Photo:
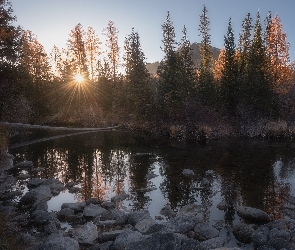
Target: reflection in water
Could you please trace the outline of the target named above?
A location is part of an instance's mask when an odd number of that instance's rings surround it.
[[[262,141],[239,141],[235,140],[223,141],[213,141],[204,147],[196,145],[173,147],[168,145],[164,147],[152,145],[144,146],[142,140],[130,135],[117,132],[102,132],[95,134],[76,136],[36,144],[11,150],[17,161],[32,160],[35,167],[44,167],[45,171],[36,173],[35,177],[47,178],[53,177],[58,179],[65,184],[69,182],[75,182],[81,189],[75,198],[80,201],[93,197],[103,200],[107,200],[116,195],[126,191],[131,197],[121,204],[133,210],[148,209],[152,215],[158,215],[161,208],[168,202],[173,209],[177,209],[186,204],[195,203],[200,205],[202,216],[207,221],[222,219],[227,227],[231,227],[235,219],[235,205],[244,205],[259,208],[266,211],[275,219],[280,218],[279,208],[283,205],[285,197],[290,194],[295,195],[295,154],[292,149],[293,144],[273,143]],[[187,168],[196,172],[193,178],[184,177],[182,171]],[[216,205],[223,201],[227,204],[224,212],[217,210]],[[204,177],[209,182],[208,188],[203,188]],[[161,176],[151,178],[147,177],[150,172]]]

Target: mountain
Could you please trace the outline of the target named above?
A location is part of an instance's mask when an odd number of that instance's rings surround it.
[[[197,69],[200,65],[201,60],[200,53],[200,43],[193,43],[192,45],[191,43],[192,55],[193,61]],[[156,62],[152,63],[147,63],[146,67],[150,73],[150,74],[155,75],[157,71],[158,65],[159,67],[160,62]],[[220,52],[220,49],[216,48],[217,47],[212,47],[212,51],[214,60],[217,60]]]

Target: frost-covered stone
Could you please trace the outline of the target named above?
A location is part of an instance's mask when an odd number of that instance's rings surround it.
[[[237,213],[242,219],[246,221],[255,223],[260,224],[264,224],[270,222],[270,218],[268,214],[265,212],[259,209],[248,207],[243,206],[239,206],[238,208],[237,206]]]
[[[194,231],[196,236],[195,236],[197,240],[201,241],[205,241],[209,239],[218,237],[219,236],[219,232],[216,228],[212,227],[209,223],[202,222],[204,223],[199,223],[194,227]]]
[[[79,250],[79,245],[77,241],[69,237],[56,237],[58,238],[53,238],[39,245],[36,249],[39,250]]]
[[[182,216],[177,216],[171,219],[165,223],[164,224],[167,228],[171,229],[173,232],[178,233],[182,233],[184,234],[192,230],[196,224],[197,223],[201,222],[200,221],[198,217],[191,216],[187,216],[181,215]]]
[[[91,222],[89,222],[83,225],[80,225],[74,228],[71,232],[74,238],[82,245],[93,245],[94,241],[98,238],[98,234],[97,227]]]
[[[163,215],[168,218],[171,218],[176,216],[176,212],[173,211],[170,205],[166,204],[160,211],[159,213],[162,215]]]
[[[77,213],[78,212],[82,212],[86,206],[86,203],[84,202],[78,202],[76,203],[66,203],[62,204],[61,209],[65,208],[69,208],[73,210]]]
[[[90,204],[87,206],[86,206],[83,212],[83,216],[86,218],[92,218],[96,217],[100,215],[107,210],[98,205]]]
[[[115,203],[120,202],[128,198],[129,196],[129,195],[125,193],[121,193],[121,194],[115,196],[111,198],[111,201]]]
[[[233,229],[233,233],[236,239],[241,242],[244,243],[251,243],[251,236],[254,231],[253,227],[252,227],[249,225],[243,223],[241,224],[235,225]]]
[[[113,244],[113,247],[117,250],[121,250],[128,249],[131,244],[146,239],[147,237],[136,231],[128,230],[126,230],[117,236]]]
[[[223,247],[225,243],[225,239],[221,237],[215,237],[217,238],[212,238],[208,240],[201,242],[200,245],[199,249],[202,250],[210,250],[218,248]]]
[[[140,210],[142,211],[138,211],[130,212],[128,215],[128,223],[134,226],[140,221],[144,219],[151,219],[151,217],[148,210]]]

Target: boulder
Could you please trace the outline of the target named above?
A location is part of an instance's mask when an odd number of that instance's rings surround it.
[[[121,193],[121,194],[115,196],[111,198],[111,201],[115,203],[120,202],[128,198],[129,196],[129,195],[125,193]]]
[[[194,228],[195,236],[197,240],[201,241],[205,241],[209,239],[218,237],[219,235],[219,231],[215,228],[209,225],[211,224],[204,222],[202,223],[198,223]]]
[[[133,243],[146,239],[147,237],[136,231],[128,230],[126,230],[117,236],[113,244],[114,249],[119,250],[129,249],[129,246]]]
[[[16,164],[15,163],[15,167],[19,168],[20,169],[32,168],[33,166],[33,162],[31,161],[22,161],[24,162],[20,162]]]
[[[79,245],[77,241],[69,237],[56,237],[58,238],[53,238],[41,244],[37,247],[37,250],[80,250]]]
[[[186,241],[181,245],[181,250],[186,250],[199,249],[200,245],[200,242],[194,239],[190,239]]]
[[[218,203],[216,207],[220,210],[226,211],[230,206],[229,205],[229,204],[224,201],[223,201],[219,203]]]
[[[196,215],[201,213],[202,206],[195,204],[189,204],[187,205],[186,205],[180,208],[179,213],[178,211],[178,216],[182,215],[187,216],[196,216]]]
[[[114,241],[120,234],[124,232],[124,230],[113,230],[115,231],[103,232],[103,233],[99,235],[98,240],[101,242]]]
[[[82,245],[93,245],[95,240],[98,238],[98,233],[96,225],[95,225],[91,222],[89,222],[83,225],[80,225],[71,230],[70,232],[77,241]]]
[[[242,224],[235,225],[233,228],[233,233],[236,239],[241,242],[244,243],[248,244],[252,242],[251,236],[254,231],[253,227],[250,225],[246,225],[248,224],[240,223]]]
[[[243,206],[239,206],[238,208],[237,206],[237,213],[239,217],[248,222],[251,222],[257,224],[265,224],[269,222],[270,222],[270,218],[268,214],[265,212],[259,209],[248,207]]]
[[[99,219],[100,220],[115,220],[117,225],[122,225],[126,223],[128,218],[124,211],[116,209],[109,209],[111,210],[106,210],[99,214],[101,215],[97,216],[96,220],[96,222],[98,217]]]
[[[189,169],[183,169],[182,174],[187,177],[193,177],[195,174],[193,170]]]
[[[107,209],[111,209],[116,208],[116,204],[113,202],[105,201],[107,202],[104,202],[100,205],[104,208]]]
[[[166,204],[160,211],[159,213],[162,215],[163,215],[168,218],[171,218],[176,216],[176,214],[172,209],[170,205]]]
[[[149,250],[154,249],[154,250],[158,249],[165,250],[181,250],[181,241],[178,235],[173,233],[157,233],[148,238],[135,242],[131,243],[128,248],[128,250]]]
[[[62,204],[61,209],[68,208],[69,208],[75,211],[75,213],[82,212],[83,212],[84,208],[86,207],[86,203],[84,202],[78,202],[74,203],[66,203]]]
[[[153,219],[149,218],[148,219],[144,219],[140,221],[135,225],[135,229],[141,233],[142,234],[151,234],[156,232],[159,231],[165,227],[164,225],[156,223]]]
[[[200,245],[199,249],[202,250],[210,250],[218,248],[223,247],[225,243],[226,242],[224,238],[220,237],[215,237],[217,238],[212,238],[208,240],[201,242]]]
[[[187,216],[181,215],[170,219],[170,220],[165,223],[163,223],[165,226],[171,230],[176,233],[180,233],[184,234],[194,229],[194,225],[195,227],[196,223],[199,223],[201,219],[199,217],[193,216]]]
[[[87,206],[86,206],[83,212],[83,216],[86,218],[93,218],[99,216],[107,210],[98,205],[90,204]]]
[[[128,223],[132,225],[133,226],[134,226],[140,221],[144,219],[151,219],[151,217],[148,210],[140,210],[142,211],[138,211],[130,212],[128,215]]]
[[[30,188],[35,188],[41,185],[46,179],[34,178],[32,179],[27,182],[27,187]]]

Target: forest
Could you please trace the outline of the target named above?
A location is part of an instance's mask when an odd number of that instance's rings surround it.
[[[146,57],[141,46],[139,33],[133,27],[124,42],[124,48],[118,47],[118,29],[112,21],[108,23],[102,34],[105,38],[107,51],[103,51],[101,39],[92,27],[85,28],[79,23],[70,31],[66,48],[53,47],[48,55],[34,33],[14,24],[16,19],[13,13],[13,7],[8,0],[0,0],[0,121],[53,125],[96,127],[116,124],[126,128],[148,132],[158,136],[168,134],[179,139],[188,138],[197,138],[201,132],[210,133],[214,136],[243,135],[251,134],[248,130],[273,122],[283,121],[287,124],[293,124],[295,111],[294,66],[289,57],[289,43],[279,16],[270,13],[263,19],[258,11],[254,19],[249,12],[241,22],[241,32],[235,37],[230,18],[224,40],[224,46],[220,50],[218,58],[214,59],[212,51],[208,10],[205,5],[201,11],[198,29],[200,38],[199,44],[200,62],[197,66],[192,59],[192,45],[184,25],[181,40],[177,42],[173,24],[169,11],[161,27],[163,36],[161,48],[165,56],[159,64],[156,74],[151,74],[147,69]]]

